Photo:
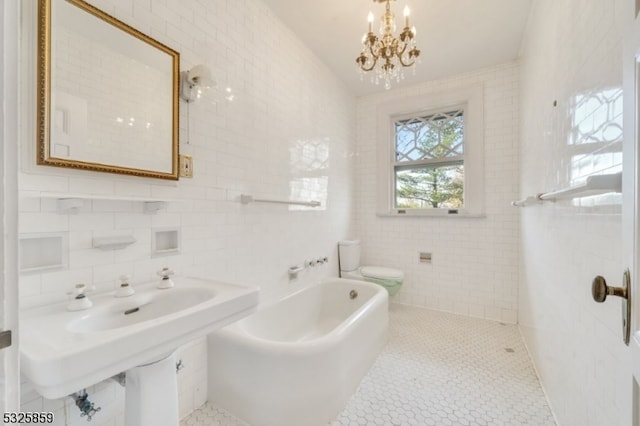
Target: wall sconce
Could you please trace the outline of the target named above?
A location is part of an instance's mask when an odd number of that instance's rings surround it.
[[[200,64],[187,71],[182,71],[180,74],[180,96],[188,103],[192,102],[200,98],[205,90],[215,85],[215,81],[208,66]]]

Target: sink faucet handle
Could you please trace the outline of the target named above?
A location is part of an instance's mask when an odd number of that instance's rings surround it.
[[[78,296],[83,295],[86,290],[86,285],[83,283],[79,283],[75,285],[75,292],[77,295]]]
[[[115,292],[114,297],[127,297],[133,295],[135,291],[130,284],[130,280],[131,276],[126,274],[119,277],[120,282],[119,286]]]
[[[94,286],[87,287],[84,283],[77,283],[79,284],[75,284],[75,286],[65,293],[69,296],[74,296],[76,299],[81,298],[79,299],[86,297],[87,294],[91,291],[95,290]]]
[[[167,267],[165,267],[160,270],[156,273],[161,277],[160,283],[157,286],[158,289],[166,289],[174,287],[174,283],[170,276],[174,274],[174,271]]]
[[[74,286],[74,291],[67,293],[71,295],[75,294],[75,296],[67,306],[67,310],[72,311],[76,311],[83,310],[91,308],[93,304],[86,295],[87,288],[84,283],[79,283]]]
[[[158,275],[163,278],[167,278],[175,273],[174,272],[172,269],[171,269],[167,267],[163,267],[163,268],[158,271],[157,270],[157,275]]]

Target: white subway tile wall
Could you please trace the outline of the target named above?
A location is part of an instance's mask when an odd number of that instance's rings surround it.
[[[194,178],[172,182],[34,166],[35,158],[28,158],[34,135],[27,131],[22,142],[22,164],[31,163],[20,173],[20,233],[60,232],[69,234],[69,269],[20,277],[21,306],[25,308],[66,300],[66,293],[77,281],[96,286],[97,291],[113,290],[119,275],[130,274],[132,284],[153,280],[159,268],[169,266],[179,274],[197,275],[223,281],[261,286],[263,300],[337,273],[337,241],[353,232],[353,183],[356,101],[344,86],[260,0],[168,1],[92,0],[88,2],[180,52],[182,71],[201,63],[209,66],[218,85],[189,107],[188,120],[184,102],[180,105],[180,151],[194,157]],[[179,375],[180,413],[182,417],[205,401],[206,349],[197,342],[183,350],[185,367]],[[76,213],[59,213],[56,200],[36,197],[41,191],[163,198],[175,200],[155,214],[144,213],[141,201],[85,200]],[[98,424],[120,425],[123,421],[123,392],[117,383],[105,383],[90,389],[91,396],[103,409],[94,421]],[[75,407],[64,401],[44,401],[24,382],[23,408],[37,407],[30,411],[55,410],[58,425],[80,424]],[[313,211],[290,210],[287,206],[261,204],[241,205],[237,200],[240,193],[285,199],[298,195],[321,198],[322,207]],[[174,256],[152,257],[152,229],[173,228],[181,230],[181,251]],[[138,241],[123,250],[103,251],[91,248],[93,236],[132,234]],[[308,259],[329,256],[329,263],[302,271],[297,280],[290,282],[286,269]],[[26,116],[26,129],[35,128],[35,109]],[[35,20],[33,5],[25,5],[26,20]],[[293,161],[302,153],[306,157],[303,169]],[[235,99],[227,100],[228,87]]]
[[[510,62],[456,76],[444,78],[404,89],[399,89],[359,98],[357,118],[356,201],[356,236],[362,240],[362,264],[386,266],[401,269],[405,274],[405,283],[394,301],[436,310],[513,323],[517,322],[517,285],[519,269],[519,234],[518,211],[509,205],[518,196],[519,106],[519,67],[517,62]],[[432,93],[469,86],[480,83],[484,88],[485,188],[485,218],[452,218],[382,217],[376,216],[376,152],[377,106],[392,101],[398,101],[407,96],[424,95],[425,99]],[[419,252],[432,252],[432,263],[419,263]]]
[[[591,280],[599,274],[619,285],[622,271],[620,198],[609,198],[593,202],[560,201],[521,209],[522,255],[519,294],[519,319],[522,332],[559,424],[568,425],[598,425],[631,424],[631,382],[629,354],[621,339],[620,303],[595,304],[590,295]],[[593,174],[618,172],[621,168],[621,138],[622,34],[624,13],[633,19],[632,3],[618,0],[566,1],[541,0],[533,2],[529,24],[523,43],[521,69],[522,102],[521,197],[561,188]]]

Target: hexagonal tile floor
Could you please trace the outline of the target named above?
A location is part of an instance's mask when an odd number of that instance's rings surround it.
[[[438,425],[556,425],[554,419],[543,393],[519,332],[517,326],[400,305],[392,304],[390,310],[390,340],[342,412],[330,425]],[[214,404],[207,403],[180,422],[180,426],[247,425]]]

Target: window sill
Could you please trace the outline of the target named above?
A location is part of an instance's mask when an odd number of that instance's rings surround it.
[[[381,217],[400,217],[423,218],[464,218],[479,219],[486,218],[486,214],[482,213],[476,213],[458,209],[456,213],[449,213],[448,210],[414,210],[408,209],[403,211],[405,212],[400,214],[399,210],[392,210],[380,212],[376,212],[376,216]]]

